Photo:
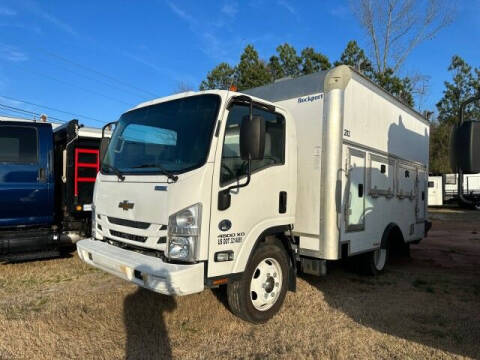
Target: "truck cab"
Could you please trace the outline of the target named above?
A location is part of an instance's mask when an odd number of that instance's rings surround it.
[[[296,147],[295,128],[286,111],[267,102],[237,93],[225,91],[209,91],[198,94],[181,94],[142,104],[122,115],[117,124],[107,151],[95,186],[92,234],[95,240],[81,240],[77,246],[81,258],[105,270],[161,293],[183,295],[198,292],[209,286],[218,286],[242,275],[253,248],[262,237],[288,232],[294,222],[296,182]],[[252,118],[262,124],[263,139],[263,155],[249,161],[242,153],[241,132]],[[284,267],[282,276],[288,280],[288,268]]]
[[[94,181],[99,167],[99,159],[98,155],[101,133],[99,129],[86,130],[79,125],[76,119],[62,125],[28,120],[6,118],[0,120],[0,257],[4,260],[24,260],[32,258],[57,256],[62,248],[71,249],[72,243],[90,234],[90,212]]]

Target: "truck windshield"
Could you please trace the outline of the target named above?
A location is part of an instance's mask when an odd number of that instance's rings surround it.
[[[220,96],[212,94],[205,94],[178,99],[132,110],[122,115],[118,122],[103,162],[102,172],[111,174],[114,169],[124,174],[171,174],[185,172],[202,166],[206,161],[220,105]]]

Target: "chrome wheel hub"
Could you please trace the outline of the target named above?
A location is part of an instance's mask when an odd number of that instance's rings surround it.
[[[250,285],[250,295],[253,306],[260,311],[265,311],[271,308],[275,304],[279,297],[281,290],[283,277],[282,270],[279,263],[274,258],[266,258],[259,263],[253,273]]]

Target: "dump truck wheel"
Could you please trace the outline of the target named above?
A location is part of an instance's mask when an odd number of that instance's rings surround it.
[[[286,295],[288,285],[289,265],[287,255],[281,244],[261,244],[257,249],[250,260],[243,274],[241,279],[229,283],[227,287],[227,293],[229,305],[232,312],[243,319],[253,323],[263,323],[267,321],[271,318],[278,312],[282,305]]]

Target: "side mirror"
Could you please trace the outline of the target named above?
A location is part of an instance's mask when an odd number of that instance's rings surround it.
[[[243,117],[240,129],[240,137],[239,141],[240,145],[240,153],[242,160],[261,160],[264,158],[265,142],[265,121],[263,117],[259,116],[254,116],[250,119],[249,115]]]
[[[100,144],[99,155],[100,163],[102,162],[107,151],[110,141],[114,125],[116,125],[116,122],[111,122],[107,124],[102,128],[102,136]]]
[[[453,172],[457,172],[462,169],[464,173],[480,173],[480,121],[465,121],[460,124],[453,127],[450,142],[450,161]]]

